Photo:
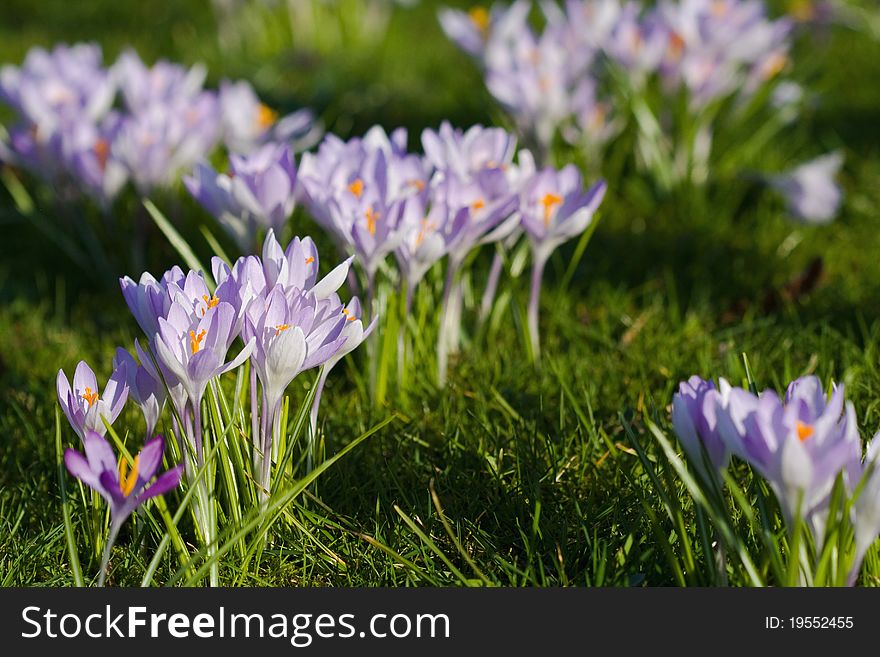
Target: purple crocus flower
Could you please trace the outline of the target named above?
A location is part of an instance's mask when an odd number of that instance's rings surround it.
[[[801,165],[790,172],[770,178],[770,184],[784,196],[789,214],[794,218],[803,222],[813,224],[824,224],[833,220],[839,211],[842,199],[842,192],[835,180],[843,163],[843,155],[837,151],[817,158]]]
[[[220,302],[205,309],[205,314],[200,317],[179,301],[174,301],[171,305],[167,318],[159,317],[159,332],[155,345],[158,358],[178,379],[186,391],[194,410],[199,405],[209,380],[241,365],[249,356],[253,348],[253,340],[231,361],[225,362],[227,352],[236,335],[235,331],[238,312],[229,302]]]
[[[280,429],[277,424],[284,392],[296,376],[303,371],[323,365],[338,356],[349,334],[342,335],[349,318],[348,311],[341,304],[335,294],[326,299],[318,300],[313,295],[296,289],[286,293],[279,284],[271,290],[264,300],[258,299],[249,306],[242,336],[255,345],[252,356],[253,367],[262,385],[263,397],[260,450],[256,459],[260,474],[258,483],[267,496],[270,489],[270,468],[273,446],[277,445]]]
[[[835,386],[830,397],[826,399],[821,383],[816,376],[806,376],[791,382],[783,402],[773,390],[764,391],[759,397],[740,389],[731,390],[726,412],[719,413],[718,426],[722,438],[730,451],[748,462],[767,480],[777,497],[787,522],[792,523],[797,516],[807,520],[818,543],[823,539],[828,500],[836,478],[842,473],[850,488],[854,487],[861,458],[861,444],[854,409],[850,402],[844,403],[843,385]]]
[[[483,7],[474,7],[469,12],[446,8],[441,8],[438,12],[438,18],[442,28],[448,37],[466,53],[475,57],[481,56],[485,48],[486,41],[490,33],[492,24],[492,14]],[[497,14],[497,10],[494,6],[492,12]]]
[[[99,394],[99,389],[95,374],[85,361],[80,361],[75,370],[72,387],[63,370],[59,370],[56,379],[56,387],[59,403],[64,413],[75,432],[83,439],[88,430],[103,436],[106,430],[102,417],[112,424],[120,414],[128,397],[129,389],[127,381],[128,374],[126,363],[121,363],[116,367],[103,390],[103,394]]]
[[[50,52],[38,47],[30,50],[20,68],[8,65],[0,68],[0,100],[10,106],[28,123],[45,133],[52,133],[63,119],[87,119],[96,121],[103,117],[112,105],[116,87],[103,67],[101,48],[96,44],[78,44],[71,46],[59,44]]]
[[[229,279],[233,280],[241,292],[241,297],[265,297],[276,285],[280,285],[286,293],[295,289],[310,293],[320,300],[336,292],[346,280],[352,258],[347,258],[319,281],[319,253],[311,237],[294,237],[284,250],[270,228],[263,243],[262,258],[251,256],[239,258],[232,268],[216,256],[212,261],[214,276],[220,290]]]
[[[230,155],[230,170],[228,174],[219,174],[206,163],[198,164],[193,176],[184,178],[184,183],[192,195],[212,214],[216,217],[244,251],[251,249],[258,228],[263,227],[280,230],[293,212],[295,201],[296,169],[292,151],[287,144],[267,143],[247,156]]]
[[[516,137],[501,128],[486,128],[480,125],[472,126],[466,131],[454,128],[445,120],[437,131],[426,129],[422,132],[421,139],[426,158],[438,171],[450,171],[461,179],[467,180],[485,171],[503,171],[512,164],[516,149]]]
[[[394,251],[403,239],[399,224],[404,199],[424,191],[428,183],[429,167],[423,159],[406,152],[406,133],[402,130],[395,131],[389,136],[381,128],[373,127],[363,138],[344,142],[332,136],[326,137],[316,154],[304,153],[300,164],[299,177],[306,203],[313,217],[335,237],[340,248],[356,254],[370,285],[380,264],[388,254]]]
[[[149,436],[153,434],[165,403],[166,393],[162,380],[154,376],[155,368],[139,365],[128,351],[120,347],[116,352],[113,362],[114,369],[119,368],[124,362],[129,391],[129,395],[140,408],[144,416],[146,424],[146,435]]]
[[[124,103],[130,111],[136,113],[157,105],[177,105],[182,101],[193,100],[201,93],[207,71],[203,65],[196,65],[189,69],[177,64],[164,60],[159,60],[149,68],[134,50],[127,50],[120,55],[111,69],[111,74],[119,85]]]
[[[158,318],[167,316],[173,299],[169,293],[169,285],[173,284],[179,287],[184,285],[186,277],[180,267],[174,266],[163,274],[162,278],[158,280],[150,273],[144,272],[137,283],[127,275],[119,280],[123,296],[130,310],[140,327],[149,338],[159,333]]]
[[[303,109],[280,118],[276,112],[261,102],[250,83],[246,81],[231,82],[226,79],[220,82],[219,99],[223,128],[223,139],[229,150],[236,153],[249,153],[269,142],[284,142],[291,143],[295,151],[301,151],[315,144],[321,133],[320,127],[316,124],[314,116],[310,110]]]
[[[362,321],[362,314],[361,307],[358,297],[353,297],[347,305],[343,307],[341,312],[345,318],[345,322],[337,339],[342,341],[339,347],[333,355],[324,362],[316,386],[316,390],[310,415],[310,438],[313,447],[317,429],[317,419],[322,393],[327,379],[332,369],[344,356],[353,351],[373,332],[378,320],[378,316],[374,316],[365,330]],[[335,308],[338,302],[335,298],[330,300],[329,306]],[[310,448],[309,453],[309,469],[311,463],[312,451]]]
[[[215,94],[203,92],[197,96],[163,104],[154,102],[140,111],[126,116],[113,143],[112,155],[126,166],[129,174],[139,192],[145,194],[158,187],[165,187],[176,183],[180,171],[189,170],[212,151],[219,137],[219,111]]]
[[[863,558],[880,533],[880,434],[876,434],[868,445],[861,469],[864,481],[853,508],[853,526],[855,537],[855,555],[849,581],[850,585],[855,584]]]
[[[704,380],[697,376],[692,376],[688,381],[680,383],[678,392],[673,396],[672,409],[672,421],[680,442],[691,463],[704,480],[717,479],[718,472],[726,468],[730,455],[720,435],[717,416],[723,403],[722,396],[711,381]]]
[[[178,486],[183,472],[183,465],[178,465],[157,476],[162,460],[164,449],[164,440],[160,435],[148,441],[130,464],[124,456],[118,463],[115,453],[107,441],[96,432],[90,430],[83,436],[84,454],[68,448],[64,454],[65,464],[70,474],[99,493],[109,503],[111,519],[110,531],[102,562],[99,586],[103,585],[110,553],[121,526],[136,508],[155,496],[169,492]]]
[[[301,372],[321,365],[337,354],[345,341],[345,337],[340,337],[348,317],[335,294],[331,299],[318,300],[312,295],[296,290],[286,293],[281,286],[277,286],[269,292],[264,303],[257,302],[250,305],[245,322],[243,338],[256,341],[252,358],[271,409],[278,403],[290,382]]]
[[[543,269],[550,255],[559,245],[581,234],[591,222],[595,212],[605,195],[606,185],[604,181],[597,182],[587,191],[583,191],[581,175],[575,166],[569,165],[560,170],[546,168],[536,174],[525,186],[520,198],[520,210],[522,217],[522,225],[532,245],[533,267],[528,317],[534,357],[538,358],[540,351],[538,324],[538,307]]]
[[[84,191],[103,207],[108,207],[123,188],[129,178],[127,168],[113,155],[112,146],[123,119],[118,113],[110,113],[99,126],[87,121],[81,121],[63,125],[59,133],[62,151],[61,156],[68,174],[73,180],[77,188]]]

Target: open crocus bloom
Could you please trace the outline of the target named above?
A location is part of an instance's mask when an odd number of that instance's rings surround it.
[[[271,408],[280,401],[286,388],[300,372],[323,364],[338,354],[346,340],[342,333],[349,317],[335,295],[329,299],[318,300],[312,295],[296,289],[286,293],[277,285],[267,296],[265,302],[259,299],[250,305],[242,337],[255,342],[252,360],[263,386]]]
[[[176,300],[172,305],[167,318],[159,318],[160,329],[155,344],[158,358],[175,376],[183,386],[193,405],[199,404],[209,380],[241,365],[249,356],[253,348],[253,340],[231,361],[226,363],[226,354],[236,335],[235,330],[237,314],[232,305],[226,302],[220,302],[205,309],[205,314],[199,317]]]
[[[116,530],[136,508],[151,498],[177,488],[183,471],[182,464],[172,468],[156,477],[161,464],[164,450],[164,440],[162,436],[157,436],[147,442],[130,464],[124,457],[118,461],[112,448],[104,438],[90,430],[83,436],[84,454],[68,448],[64,454],[65,464],[70,474],[98,492],[107,502],[110,507],[112,525]]]
[[[29,51],[21,67],[7,65],[0,68],[0,101],[7,103],[29,123],[38,127],[40,131],[51,133],[63,118],[81,118],[95,121],[103,117],[113,104],[115,86],[108,73],[103,67],[101,47],[96,44],[78,44],[71,46],[59,44],[50,52],[40,48],[34,48]]]
[[[521,197],[522,226],[527,234],[539,259],[544,259],[561,244],[581,234],[589,224],[606,191],[605,181],[596,182],[589,190],[583,190],[581,175],[575,166],[569,165],[560,170],[546,168],[535,175],[526,185]]]
[[[466,180],[484,170],[498,169],[503,170],[511,165],[516,151],[516,137],[501,128],[486,128],[480,125],[472,126],[466,131],[454,128],[445,120],[437,131],[427,129],[422,132],[421,139],[426,158],[439,171],[449,171]]]
[[[808,375],[791,383],[783,402],[772,390],[764,391],[759,397],[741,389],[732,389],[729,394],[727,408],[718,410],[718,425],[721,436],[730,451],[748,462],[767,480],[777,497],[788,522],[800,517],[808,521],[817,541],[822,542],[828,499],[836,478],[842,474],[849,489],[853,489],[858,479],[861,459],[861,444],[854,409],[851,403],[844,404],[843,385],[835,386],[828,400],[817,377]]]
[[[230,155],[230,170],[228,174],[219,174],[205,162],[197,165],[192,176],[184,177],[184,184],[193,196],[205,209],[216,217],[245,252],[254,247],[253,241],[259,228],[281,228],[293,212],[295,201],[296,169],[291,148],[285,144],[267,143],[253,151],[248,156]]]
[[[279,117],[277,112],[261,102],[250,83],[243,80],[235,82],[224,80],[220,82],[219,99],[223,128],[223,139],[230,152],[246,154],[271,141],[292,143],[295,150],[300,151],[313,145],[320,136],[321,130],[316,124],[313,113],[306,109],[299,110],[283,117]]]
[[[82,439],[89,430],[101,436],[107,431],[102,418],[112,424],[121,412],[128,397],[129,389],[127,382],[127,367],[125,363],[120,363],[111,376],[101,395],[94,373],[85,361],[80,361],[76,367],[72,387],[63,371],[59,370],[56,379],[56,386],[59,402],[64,413],[72,427]]]

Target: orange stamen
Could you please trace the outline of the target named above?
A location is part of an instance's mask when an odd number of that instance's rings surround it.
[[[106,167],[109,156],[110,149],[109,144],[106,139],[101,138],[96,141],[93,147],[93,150],[98,162],[99,167],[102,172],[106,170]]]
[[[123,457],[119,465],[119,483],[121,492],[126,498],[130,495],[134,489],[138,479],[139,471],[139,455],[134,458],[132,467],[130,473],[127,459]]]
[[[674,60],[679,60],[682,55],[686,44],[684,38],[678,33],[673,31],[670,36],[670,41],[668,47],[667,53],[670,58]]]
[[[788,58],[783,53],[773,53],[770,57],[764,64],[761,71],[765,80],[771,79],[781,72],[785,67],[788,62]]]
[[[361,197],[364,189],[364,182],[358,178],[348,185],[348,190],[359,199]]]
[[[218,305],[220,301],[215,295],[210,298],[206,295],[202,296],[207,308],[203,308],[201,314],[204,318],[207,310],[214,307]]]
[[[276,337],[280,335],[283,331],[287,330],[291,327],[290,326],[289,324],[280,324],[275,326],[276,334],[275,332]]]
[[[355,315],[349,310],[347,308],[343,308],[342,312],[346,317],[348,321],[354,321],[357,319]]]
[[[271,126],[276,122],[278,115],[276,112],[264,104],[260,103],[259,105],[255,122],[258,128],[265,130]]]
[[[315,259],[313,256],[309,256],[305,261],[305,265],[306,263],[307,265],[312,263],[316,260]]]
[[[483,7],[476,6],[470,9],[468,13],[469,17],[472,22],[484,36],[486,35],[490,26],[490,16],[488,11]]]
[[[96,392],[92,392],[91,387],[86,387],[84,392],[81,395],[82,399],[84,399],[88,404],[90,408],[96,403],[99,398],[99,394]]]
[[[815,431],[813,427],[798,421],[796,425],[797,434],[800,441],[803,442],[805,441],[813,435]]]
[[[543,207],[543,218],[545,226],[549,226],[554,211],[554,207],[562,203],[564,198],[554,193],[546,193],[540,201]]]
[[[426,237],[427,233],[435,229],[436,227],[434,223],[429,221],[429,219],[423,218],[421,223],[421,227],[417,235],[416,240],[416,247],[418,248],[422,243]]]
[[[372,207],[367,209],[365,213],[365,217],[367,222],[367,228],[371,235],[375,235],[376,231],[376,224],[377,220],[381,217],[381,213],[375,212]]]
[[[475,212],[484,208],[486,204],[484,200],[481,198],[474,201],[471,205],[471,211]]]
[[[194,331],[191,330],[189,333],[190,340],[191,352],[194,355],[200,351],[201,347],[201,343],[204,338],[206,334],[206,330],[203,328],[197,336]]]

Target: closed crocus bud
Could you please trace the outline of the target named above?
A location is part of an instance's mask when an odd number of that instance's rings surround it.
[[[721,406],[721,396],[713,383],[693,375],[688,381],[680,383],[678,392],[673,396],[672,409],[672,420],[677,436],[691,463],[704,479],[717,478],[718,472],[726,468],[730,456],[720,435],[718,424],[718,414],[724,410]]]
[[[125,363],[130,398],[139,406],[144,416],[146,424],[146,436],[152,436],[164,406],[166,396],[165,383],[153,376],[153,368],[148,368],[138,364],[132,355],[123,348],[117,348],[116,354],[113,361],[114,369]]]

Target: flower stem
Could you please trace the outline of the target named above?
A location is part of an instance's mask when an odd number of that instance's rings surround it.
[[[310,413],[310,428],[308,437],[307,456],[307,471],[311,472],[314,462],[313,458],[316,447],[318,413],[322,394],[327,378],[332,367],[328,368],[329,367],[322,367],[316,386],[316,389]]]
[[[112,521],[103,552],[100,569],[98,584],[99,587],[103,587],[106,579],[111,552],[119,532],[121,525]]]
[[[496,251],[494,256],[481,303],[479,318],[480,323],[486,322],[491,312],[495,299],[503,265],[503,259],[500,253]]]
[[[438,386],[444,386],[447,379],[448,361],[449,353],[454,349],[453,336],[456,330],[453,324],[456,320],[456,298],[458,294],[457,289],[457,263],[450,260],[448,264],[441,311],[437,346],[438,366]]]
[[[543,273],[546,262],[546,257],[539,255],[533,251],[533,266],[532,271],[530,296],[528,308],[528,326],[530,337],[533,362],[539,362],[540,358],[539,309],[540,296]]]

